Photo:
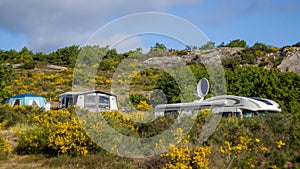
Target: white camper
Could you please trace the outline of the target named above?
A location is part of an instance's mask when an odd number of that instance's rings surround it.
[[[59,95],[59,100],[58,109],[63,109],[73,105],[76,105],[82,108],[85,108],[92,112],[96,112],[108,110],[118,110],[117,101],[117,96],[112,94],[100,91],[94,90],[96,91],[78,92],[67,92]]]
[[[209,88],[209,83],[207,79],[203,78],[199,82],[197,86],[197,90],[200,100],[195,100],[194,102],[188,103],[163,104],[155,106],[155,117],[163,116],[169,113],[183,113],[188,114],[194,112],[198,112],[194,110],[200,110],[208,108],[213,112],[222,115],[223,117],[234,116],[248,117],[262,114],[265,112],[281,112],[279,104],[272,100],[262,98],[254,97],[248,97],[228,95],[224,95],[212,97],[205,100],[204,99],[208,92]]]

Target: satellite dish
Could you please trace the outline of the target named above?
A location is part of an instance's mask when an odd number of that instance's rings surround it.
[[[201,102],[207,94],[209,90],[209,81],[205,78],[203,78],[198,82],[197,87],[197,92],[198,96],[201,98]]]

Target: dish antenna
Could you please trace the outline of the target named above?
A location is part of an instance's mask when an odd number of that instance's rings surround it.
[[[206,96],[209,90],[209,81],[205,78],[203,78],[198,82],[197,87],[197,93],[200,98],[200,101],[203,101],[205,96]]]

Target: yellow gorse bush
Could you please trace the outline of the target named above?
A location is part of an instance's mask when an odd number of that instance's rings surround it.
[[[161,156],[170,158],[170,162],[166,163],[164,167],[164,168],[168,169],[183,168],[191,169],[192,168],[208,168],[209,164],[209,162],[208,155],[211,154],[211,147],[205,146],[199,146],[192,148],[190,144],[189,146],[189,141],[190,135],[184,136],[182,128],[177,128],[173,133],[177,140],[177,146],[173,144],[170,144],[170,146],[169,150],[165,153],[161,155]]]
[[[73,156],[83,156],[88,154],[89,150],[95,148],[94,144],[85,133],[82,128],[81,123],[73,114],[66,110],[52,110],[47,113],[41,114],[34,116],[35,123],[33,128],[19,134],[19,138],[20,142],[18,147],[19,151],[23,151],[29,153],[33,153],[35,154],[40,153],[63,154],[67,154]]]
[[[194,155],[192,163],[195,163],[196,164],[198,168],[208,168],[209,162],[208,155],[211,154],[211,147],[196,147],[194,150]]]
[[[0,160],[7,159],[7,158],[9,155],[10,153],[11,155],[12,148],[8,143],[7,145],[7,140],[8,142],[7,138],[5,138],[1,136],[0,137]],[[0,130],[5,126],[7,122],[5,121],[4,121],[0,123]]]
[[[151,105],[150,105],[145,101],[144,100],[140,101],[140,102],[137,106],[138,111],[139,110],[143,110],[147,111],[151,109]]]

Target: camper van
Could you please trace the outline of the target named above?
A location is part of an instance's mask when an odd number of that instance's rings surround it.
[[[76,105],[82,108],[85,108],[92,112],[96,112],[108,110],[118,110],[117,101],[117,96],[112,94],[100,91],[96,91],[78,92],[67,92],[59,95],[59,100],[58,109],[62,109],[66,108],[70,106]]]
[[[266,112],[281,112],[280,105],[274,101],[269,99],[254,97],[249,97],[229,95],[225,95],[215,96],[204,100],[204,98],[207,94],[209,89],[209,83],[207,79],[203,78],[199,82],[197,86],[197,90],[200,100],[195,100],[194,102],[188,103],[163,104],[155,106],[155,117],[163,116],[166,114],[175,113],[190,114],[194,112],[199,112],[196,110],[202,110],[208,108],[214,113],[221,115],[223,117],[231,117],[235,116],[244,117],[250,117],[258,115],[262,115]]]

